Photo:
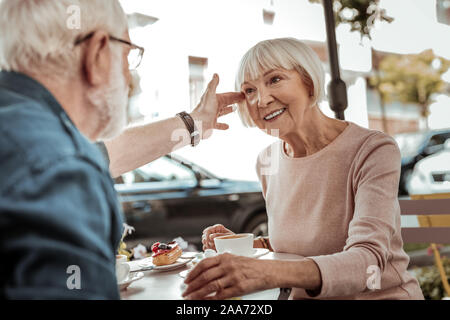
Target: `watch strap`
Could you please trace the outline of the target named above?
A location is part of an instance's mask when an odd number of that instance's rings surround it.
[[[196,127],[193,119],[188,113],[183,111],[183,112],[178,113],[177,116],[181,118],[181,119],[185,124],[190,136],[191,140],[191,145],[194,147],[199,144],[200,140],[200,134]]]

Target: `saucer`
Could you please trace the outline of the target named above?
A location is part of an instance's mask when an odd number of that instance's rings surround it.
[[[253,248],[253,253],[249,255],[246,255],[246,257],[257,258],[262,256],[270,252],[270,250],[269,249],[261,248]]]
[[[247,255],[242,254],[239,256],[243,256],[251,258],[257,258],[262,256],[270,252],[270,250],[269,249],[261,248],[253,248],[253,252],[251,254],[247,254]]]
[[[180,277],[185,278],[186,278],[187,275],[190,270],[185,270],[179,273],[179,275]]]
[[[144,273],[142,272],[139,272],[135,273],[130,273],[128,277],[124,280],[122,282],[118,283],[119,289],[120,291],[124,290],[133,282],[143,278],[144,277]]]

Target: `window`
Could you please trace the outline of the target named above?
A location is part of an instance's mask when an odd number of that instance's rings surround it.
[[[116,183],[132,184],[135,183],[157,182],[170,181],[188,181],[190,180],[195,181],[195,175],[191,170],[184,166],[178,163],[167,158],[163,157],[156,160],[131,172],[126,173],[122,176],[120,181],[116,179]]]
[[[444,144],[447,139],[450,138],[450,132],[448,133],[437,134],[433,136],[432,136],[425,150],[425,154],[429,155],[433,154],[443,149],[444,148]]]
[[[195,57],[189,56],[189,77],[190,99],[190,106],[192,111],[200,101],[202,95],[205,88],[205,80],[204,73],[207,68],[208,60],[207,58]]]
[[[431,138],[429,142],[429,146],[433,146],[440,145],[444,144],[446,140],[450,138],[450,132],[448,133],[444,133],[435,135]]]
[[[450,25],[450,0],[437,0],[436,4],[437,20],[440,23]]]

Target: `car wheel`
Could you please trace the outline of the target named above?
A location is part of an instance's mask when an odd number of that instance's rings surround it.
[[[248,221],[244,228],[244,233],[252,233],[256,236],[254,237],[261,236],[268,236],[268,227],[267,214],[264,212],[260,213],[259,213]]]

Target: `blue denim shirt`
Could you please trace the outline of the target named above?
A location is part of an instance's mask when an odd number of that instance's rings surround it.
[[[0,72],[0,290],[0,296],[10,299],[119,299],[115,271],[115,255],[121,235],[123,218],[109,170],[100,151],[82,135],[50,92],[36,81],[22,74],[11,72]]]

